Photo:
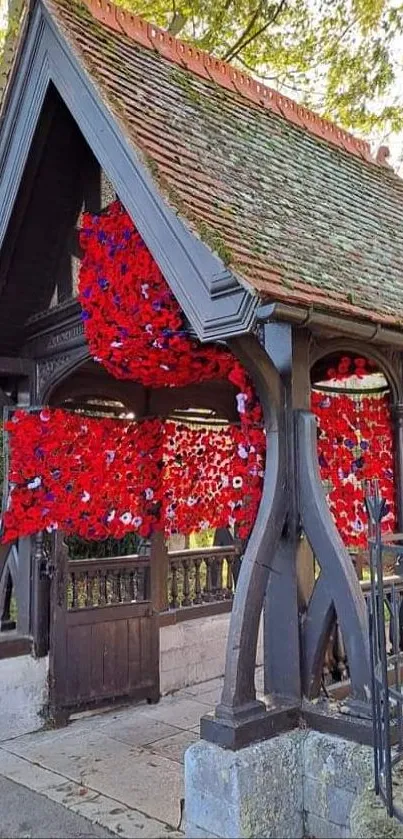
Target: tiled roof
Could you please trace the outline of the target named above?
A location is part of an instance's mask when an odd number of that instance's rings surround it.
[[[298,304],[393,325],[403,325],[403,181],[370,156],[368,145],[275,93],[239,75],[237,71],[112,6],[107,0],[85,0],[89,7],[73,0],[42,0],[96,84],[136,149],[140,151],[162,193],[184,221],[229,264],[240,279],[254,288],[263,299]]]

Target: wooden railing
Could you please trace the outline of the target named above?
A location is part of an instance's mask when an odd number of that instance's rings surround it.
[[[220,611],[218,604],[222,604],[222,610],[228,610],[232,602],[239,563],[239,553],[234,546],[165,552],[164,556],[136,555],[100,558],[70,559],[67,566],[67,608],[71,610],[108,605],[152,600],[155,589],[155,577],[162,574],[158,562],[163,561],[162,580],[164,593],[156,610],[162,612],[186,611],[186,617],[196,616],[201,612],[193,607],[214,605],[214,611]]]
[[[168,554],[169,567],[168,576],[168,608],[172,610],[212,603],[232,601],[237,573],[236,563],[239,559],[239,554],[234,546],[226,546],[201,549],[176,551]]]
[[[333,689],[336,686],[349,680],[349,673],[347,657],[343,639],[337,621],[333,629],[327,650],[323,670],[323,684],[325,688]],[[403,605],[403,578],[395,575],[389,575],[384,577],[383,583],[386,597],[391,593],[393,585],[397,592],[401,605]],[[371,585],[369,580],[360,580],[360,586],[367,604],[370,596]],[[403,614],[399,615],[400,625],[399,637],[403,640]]]
[[[67,608],[71,610],[76,609],[150,600],[150,558],[146,556],[131,555],[122,557],[102,558],[93,558],[82,560],[69,560],[68,565],[68,577],[66,589],[67,595]]]

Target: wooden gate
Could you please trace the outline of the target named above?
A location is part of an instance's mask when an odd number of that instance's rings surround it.
[[[100,559],[70,560],[62,535],[57,533],[53,541],[53,573],[51,597],[50,652],[49,677],[50,714],[57,724],[63,722],[71,713],[123,700],[144,699],[157,702],[159,695],[159,632],[158,615],[153,613],[151,598],[150,557],[138,555]]]

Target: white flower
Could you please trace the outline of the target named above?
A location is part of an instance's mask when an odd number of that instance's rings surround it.
[[[141,525],[143,520],[142,517],[138,516],[136,517],[134,517],[132,523],[135,528],[139,528]]]
[[[229,486],[229,479],[227,475],[221,475],[221,482],[223,487],[225,488]]]
[[[54,522],[55,523],[52,523],[46,527],[47,532],[51,533],[52,532],[56,530],[58,530],[58,524]]]
[[[114,341],[109,345],[113,348],[120,348],[123,346],[123,342],[119,341]]]
[[[116,455],[115,451],[111,450],[107,450],[106,453],[106,460],[108,464],[114,463],[113,462],[114,460]]]
[[[27,485],[28,489],[33,490],[40,487],[42,482],[40,477],[35,477],[34,479],[30,481]]]
[[[41,421],[46,422],[48,422],[50,419],[50,414],[46,411],[41,411],[40,413],[40,417]]]
[[[240,393],[236,395],[237,407],[238,413],[242,414],[245,413],[246,409],[247,395],[244,393]]]
[[[146,299],[148,299],[149,295],[148,294],[149,284],[147,283],[145,283],[141,285],[141,290],[142,296]]]
[[[197,503],[197,499],[193,496],[189,496],[187,500],[187,505],[191,507],[192,506],[193,506]]]
[[[238,444],[238,456],[243,459],[247,459],[248,457],[248,451],[244,445],[242,444]]]
[[[145,496],[146,500],[152,500],[152,499],[154,496],[154,492],[152,488],[146,488],[145,491]]]
[[[243,480],[241,476],[237,476],[233,478],[232,483],[234,489],[239,489],[241,488],[243,484]]]
[[[113,510],[108,514],[107,518],[107,522],[109,523],[113,521],[115,517],[117,511]]]
[[[209,521],[205,520],[203,520],[200,524],[200,526],[201,530],[205,530],[209,529],[210,525]]]
[[[81,430],[83,433],[87,433],[88,431],[88,426],[86,425],[81,425]]]
[[[152,324],[148,324],[145,326],[145,330],[148,334],[152,334],[153,332],[153,328]]]
[[[82,494],[81,499],[83,503],[88,503],[91,497],[91,495],[86,491],[85,490]]]
[[[132,520],[132,516],[130,512],[126,512],[120,516],[120,520],[124,525],[128,525],[131,524]]]

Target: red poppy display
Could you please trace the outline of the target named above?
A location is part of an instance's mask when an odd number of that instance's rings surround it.
[[[156,263],[120,202],[116,201],[101,215],[84,214],[80,240],[84,253],[79,275],[79,294],[85,333],[91,353],[115,378],[136,381],[151,387],[177,387],[219,379],[228,379],[239,384],[242,393],[249,384],[246,372],[230,352],[218,345],[203,345],[189,336],[181,309]]]
[[[221,429],[192,429],[178,424],[149,418],[139,423],[124,423],[108,419],[93,419],[58,410],[33,413],[16,412],[7,427],[11,442],[10,503],[2,524],[6,541],[54,526],[88,539],[118,538],[133,530],[146,537],[155,529],[164,529],[167,534],[237,524],[240,537],[249,536],[261,497],[264,470],[265,446],[261,408],[248,374],[237,359],[221,345],[202,345],[188,335],[182,311],[155,262],[121,203],[115,200],[102,215],[84,214],[80,239],[84,254],[80,269],[79,293],[85,332],[92,356],[116,378],[137,381],[148,387],[178,387],[211,380],[228,380],[237,387],[236,403],[241,425]]]
[[[335,395],[313,390],[312,397],[312,411],[316,414],[318,425],[318,451],[320,471],[327,493],[329,505],[338,530],[348,548],[362,548],[367,546],[367,518],[364,502],[365,481],[378,478],[381,493],[387,502],[388,512],[383,522],[383,528],[386,532],[395,530],[395,507],[393,459],[393,435],[388,396],[370,395],[353,396],[341,393]]]
[[[251,430],[248,443],[242,430],[234,425],[219,429],[192,429],[182,424],[150,418],[140,422],[93,418],[58,409],[45,409],[39,412],[17,411],[5,425],[10,438],[10,490],[8,507],[3,519],[3,541],[7,542],[46,529],[58,528],[91,540],[100,540],[109,537],[120,538],[131,531],[147,537],[155,530],[164,530],[167,535],[178,532],[187,533],[209,527],[226,527],[237,523],[240,537],[246,538],[252,528],[260,500],[264,465],[265,437],[262,429]]]

